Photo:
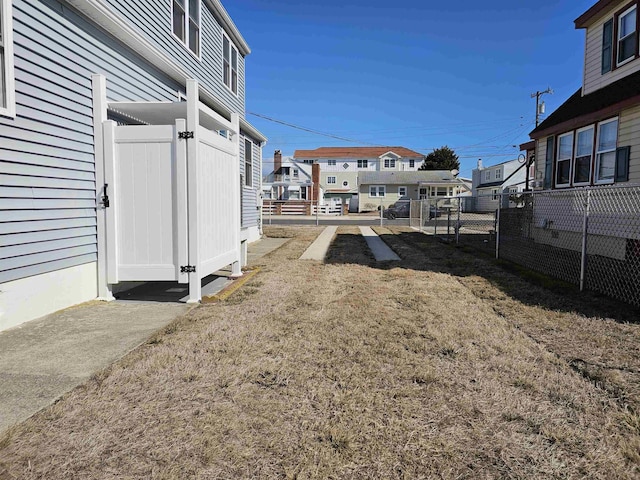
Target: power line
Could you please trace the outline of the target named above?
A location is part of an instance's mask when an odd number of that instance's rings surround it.
[[[372,146],[376,146],[379,144],[374,144],[335,135],[324,132],[319,131],[289,123],[281,120],[276,119],[263,115],[251,112],[246,113],[269,121],[287,126],[292,128],[327,137],[349,142],[354,143],[364,144]]]

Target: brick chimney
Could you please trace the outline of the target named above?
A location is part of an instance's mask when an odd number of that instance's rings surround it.
[[[320,179],[320,163],[312,163],[312,183],[313,181],[312,199],[311,197],[312,202],[317,202],[319,197]]]
[[[275,150],[274,155],[274,173],[277,174],[281,174],[282,162],[282,157],[281,150]]]

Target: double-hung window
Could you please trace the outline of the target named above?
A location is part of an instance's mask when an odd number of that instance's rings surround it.
[[[602,183],[611,182],[614,180],[616,157],[616,152],[618,129],[618,118],[601,122],[598,126],[598,130],[596,146],[596,183]]]
[[[575,158],[573,174],[573,181],[574,185],[581,184],[586,184],[590,182],[593,145],[594,126],[588,126],[577,131],[575,149]]]
[[[330,184],[336,184],[336,177],[334,176],[328,176],[327,179],[327,183]]]
[[[365,169],[368,168],[368,160],[366,159],[362,159],[364,160],[357,160],[357,168],[361,169]]]
[[[13,62],[12,9],[11,8],[11,0],[0,0],[0,115],[15,117],[15,88]]]
[[[385,158],[384,161],[384,168],[395,168],[396,166],[396,160],[391,158]]]
[[[409,168],[415,168],[415,161],[414,159],[410,159],[409,162]]]
[[[330,166],[336,166],[336,160],[334,159],[330,159],[328,160],[327,161],[327,165]]]
[[[245,139],[245,149],[244,153],[245,171],[245,183],[244,181],[245,186],[250,187],[252,186],[253,173],[252,164],[253,148],[252,150],[253,144],[249,139]]]
[[[491,171],[486,171],[485,174],[485,181],[490,181],[491,179]]]
[[[172,4],[173,6],[172,18],[173,24],[173,32],[189,49],[193,53],[198,56],[200,55],[200,0],[173,0]]]
[[[638,46],[636,30],[637,32],[637,8],[635,5],[621,13],[617,18],[617,65],[621,65],[626,62],[635,57]]]
[[[371,186],[370,187],[369,196],[372,197],[385,197],[386,189],[385,191],[385,186],[379,186],[373,185]]]
[[[571,166],[573,155],[573,132],[568,133],[558,137],[557,161],[556,164],[556,186],[567,186],[570,184],[571,172]]]
[[[405,186],[402,186],[398,187],[398,195],[399,197],[403,197],[407,196],[407,187]]]
[[[502,171],[499,169],[498,168],[495,172],[495,176],[496,180],[501,180],[502,175]]]
[[[227,36],[223,34],[223,82],[234,94],[238,94],[238,52]]]

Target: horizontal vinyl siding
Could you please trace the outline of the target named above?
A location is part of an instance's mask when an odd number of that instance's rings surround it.
[[[633,183],[640,183],[640,105],[622,112],[620,116],[618,146],[631,146],[629,165],[629,181]]]
[[[113,11],[170,58],[178,64],[194,78],[198,79],[206,88],[218,98],[231,110],[244,115],[245,97],[245,72],[244,58],[239,52],[238,57],[238,95],[233,94],[224,84],[222,77],[222,39],[223,29],[218,23],[213,14],[203,2],[201,10],[201,55],[199,60],[172,32],[171,0],[148,0],[144,1],[124,0],[106,0]]]
[[[613,18],[614,12],[624,5],[619,4],[609,13],[602,16],[593,24],[587,29],[585,49],[585,63],[583,93],[585,95],[604,87],[630,74],[640,70],[640,59],[636,59],[602,75],[602,66],[601,62],[603,26],[606,21]],[[615,59],[613,59],[613,65],[615,65]]]
[[[96,261],[96,197],[92,107],[91,74],[101,73],[107,77],[107,95],[110,100],[175,100],[180,86],[96,28],[73,10],[54,0],[13,0],[16,92],[16,119],[0,117],[0,283]]]
[[[259,210],[257,207],[257,199],[261,186],[261,149],[260,145],[254,142],[252,149],[252,171],[253,175],[252,182],[253,187],[246,187],[243,182],[242,203],[242,228],[257,226],[259,222]],[[245,138],[252,140],[250,137],[240,136],[240,148],[241,170],[244,173]]]
[[[544,182],[546,159],[547,141],[548,137],[545,137],[536,141],[535,164],[535,181],[540,181]]]

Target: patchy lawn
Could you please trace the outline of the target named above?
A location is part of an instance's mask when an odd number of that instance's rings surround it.
[[[273,236],[296,236],[281,249],[260,260],[263,272],[225,302],[202,306],[161,331],[145,345],[0,439],[0,478],[156,478],[161,479],[212,478],[386,478],[637,478],[640,473],[639,325],[624,323],[638,312],[564,291],[560,295],[515,276],[486,258],[478,258],[406,229],[376,229],[404,260],[385,265],[376,265],[356,227],[340,227],[325,265],[297,259],[321,230],[315,227],[271,228],[266,231]]]

